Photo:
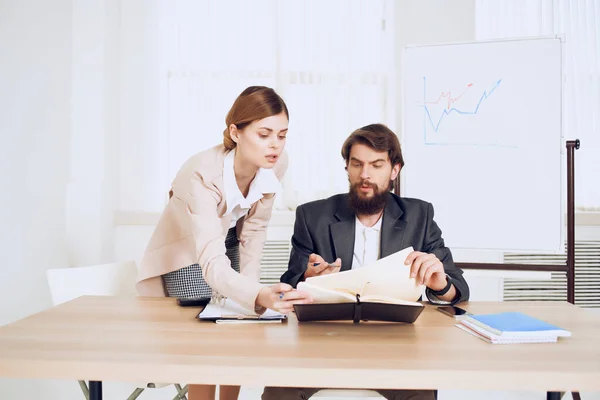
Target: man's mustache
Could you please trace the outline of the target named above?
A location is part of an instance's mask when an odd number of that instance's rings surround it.
[[[368,186],[376,190],[378,189],[377,185],[374,183],[366,180],[362,180],[353,185],[354,188],[357,189],[362,186]]]

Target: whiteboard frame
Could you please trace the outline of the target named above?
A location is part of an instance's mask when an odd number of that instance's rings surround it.
[[[565,72],[565,50],[566,34],[558,35],[529,36],[480,40],[474,40],[428,44],[410,44],[405,46],[402,51],[401,70],[401,76],[400,81],[402,105],[400,112],[401,118],[401,128],[399,138],[402,150],[405,139],[406,125],[406,83],[407,59],[406,54],[407,50],[415,48],[438,47],[443,47],[461,45],[507,42],[547,40],[558,40],[560,45],[560,69],[561,73],[560,104],[561,113],[560,118],[560,138],[562,145],[560,149],[561,162],[560,165],[560,189],[561,193],[560,210],[560,243],[559,247],[553,250],[548,250],[498,249],[476,248],[455,248],[466,251],[483,251],[509,253],[546,254],[566,254],[566,199],[567,195],[566,190],[566,150],[565,127],[565,83],[566,79]],[[405,197],[406,178],[405,174],[400,173],[400,196]]]

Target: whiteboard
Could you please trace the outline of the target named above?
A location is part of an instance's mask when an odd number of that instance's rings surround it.
[[[435,220],[441,228],[446,245],[450,248],[564,253],[564,196],[562,117],[562,43],[560,38],[532,38],[469,43],[406,47],[404,53],[402,146],[405,163],[402,173],[401,189],[403,196],[419,198],[432,203],[435,211]]]

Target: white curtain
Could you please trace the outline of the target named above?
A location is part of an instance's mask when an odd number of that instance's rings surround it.
[[[576,205],[579,210],[600,210],[600,10],[600,0],[476,0],[476,38],[480,40],[502,38],[535,36],[558,35],[565,37],[565,52],[564,65],[565,77],[564,110],[565,128],[564,135],[566,140],[581,139],[581,148],[575,152],[576,168],[575,185]]]
[[[163,179],[171,179],[183,161],[192,154],[221,142],[225,116],[235,97],[246,87],[252,85],[266,85],[274,88],[285,100],[290,112],[290,128],[286,149],[290,157],[290,164],[284,184],[284,191],[278,201],[278,208],[293,209],[299,204],[346,190],[348,185],[340,150],[344,139],[355,129],[370,123],[383,122],[395,130],[393,26],[386,16],[393,15],[392,2],[383,0],[313,0],[279,1],[275,0],[229,1],[165,0],[161,3],[160,24],[161,67],[165,74],[162,90],[161,112],[164,116],[164,131],[161,161],[168,172]],[[169,182],[156,182],[163,186]]]

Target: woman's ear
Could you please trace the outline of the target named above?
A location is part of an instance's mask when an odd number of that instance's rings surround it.
[[[236,125],[235,124],[231,124],[229,127],[230,136],[233,141],[237,144],[239,140],[239,130],[238,130]]]

